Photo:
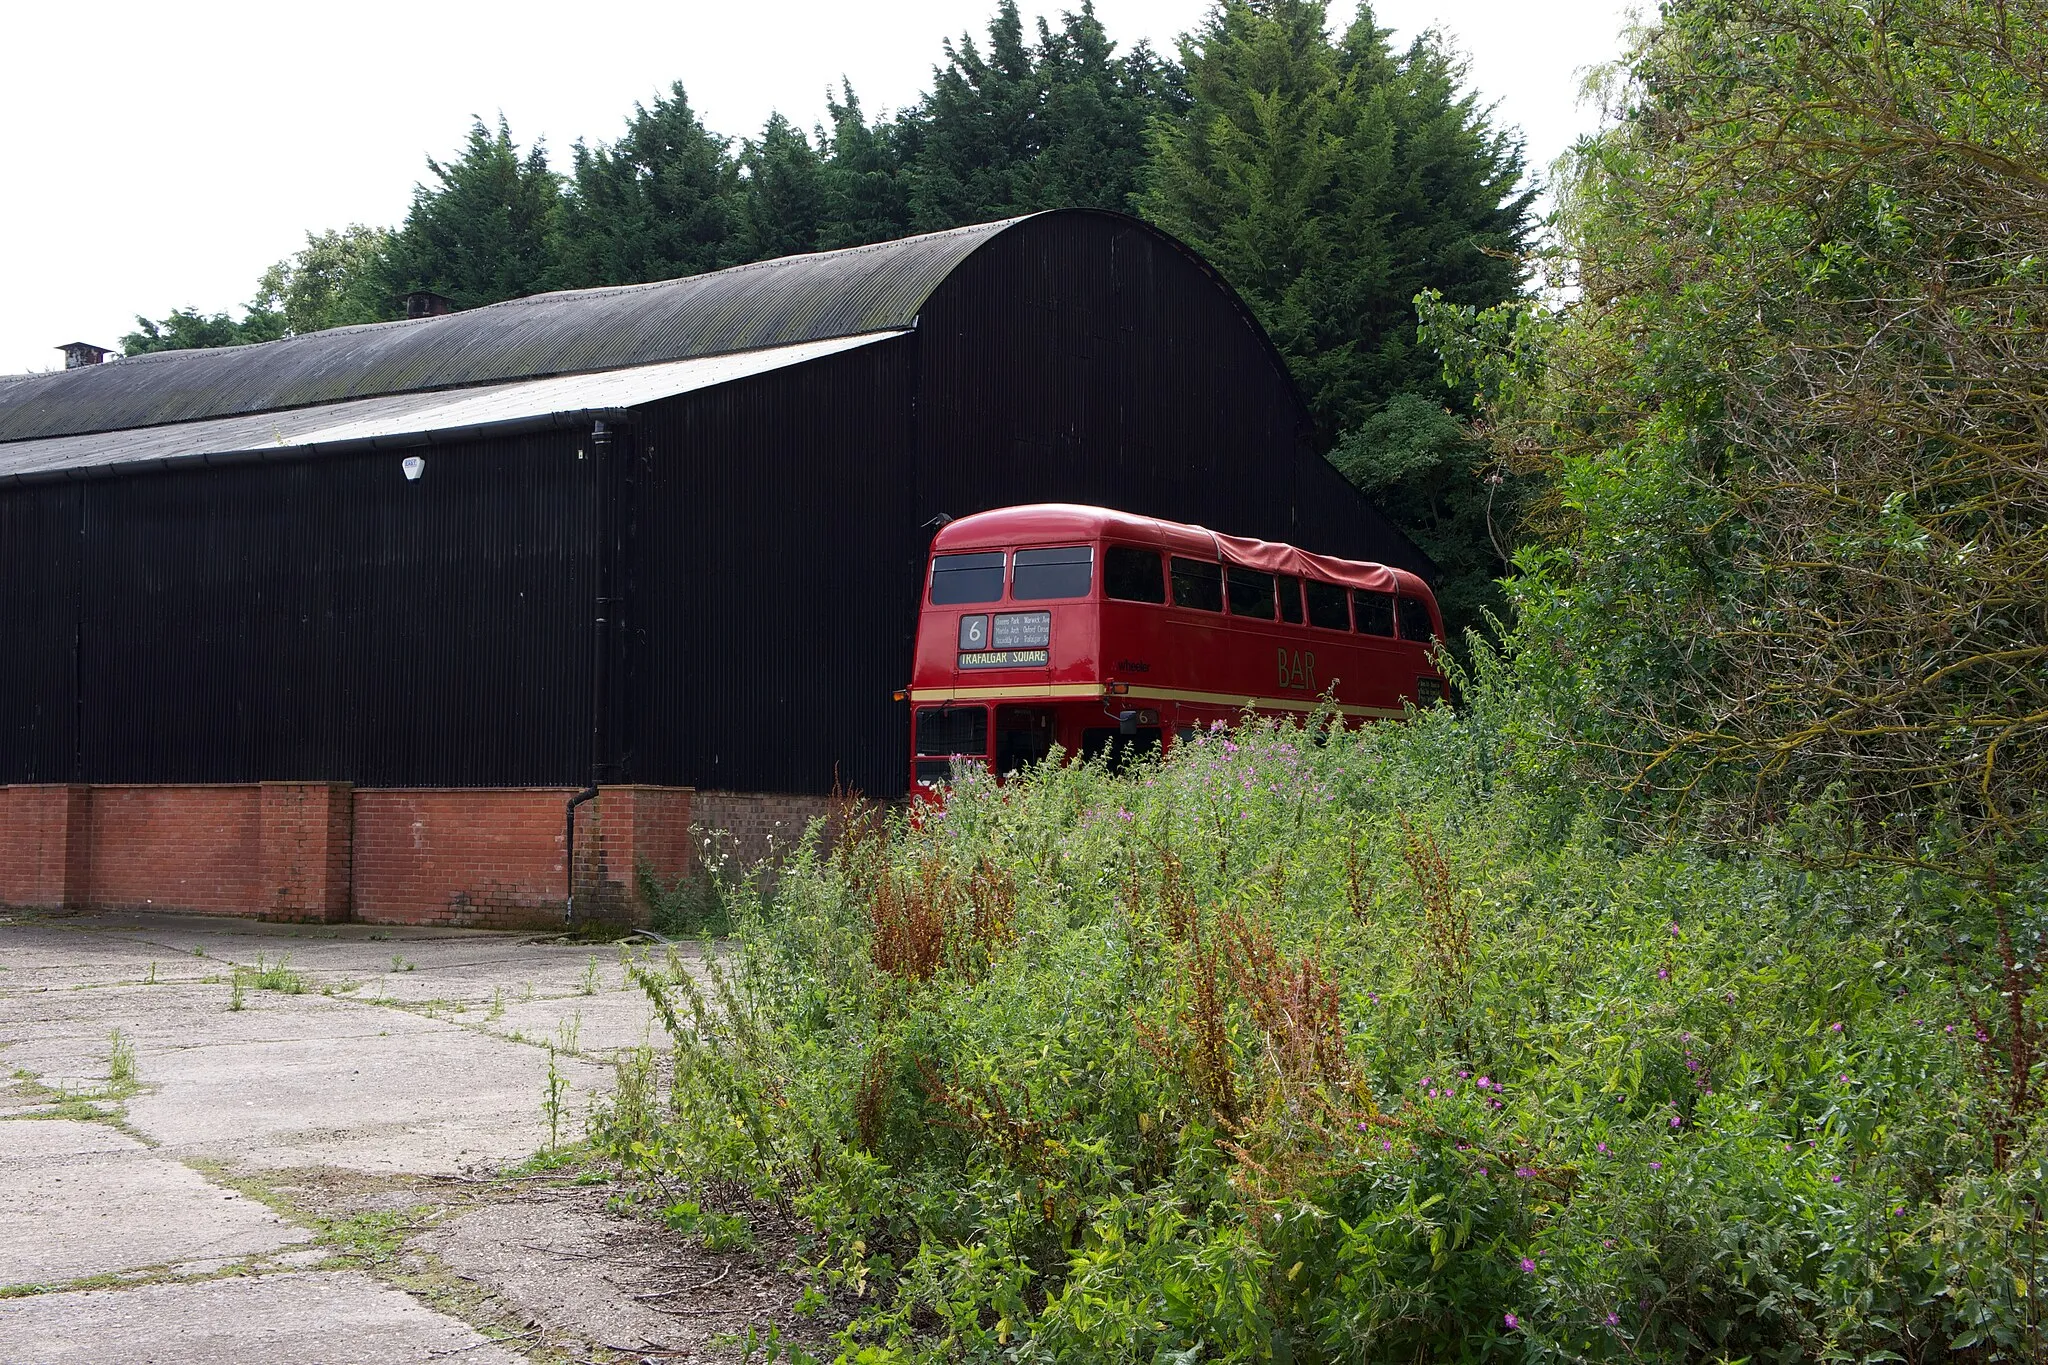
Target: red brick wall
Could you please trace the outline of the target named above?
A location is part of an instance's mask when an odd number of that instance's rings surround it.
[[[227,786],[95,786],[90,789],[90,858],[83,901],[96,907],[115,909],[173,909],[225,915],[257,915],[269,907],[262,874],[261,789],[253,785]]]
[[[571,789],[356,790],[343,783],[265,783],[215,786],[0,786],[0,905],[197,912],[296,920],[553,928],[563,923],[564,811]],[[667,885],[687,873],[693,864],[692,793],[687,788],[608,787],[577,811],[578,906],[585,912],[644,922],[648,909],[639,893],[638,872],[644,864]],[[759,821],[777,798],[741,808]]]
[[[0,905],[19,906],[76,907],[84,904],[90,845],[87,787],[62,785],[0,787]]]
[[[564,804],[574,789],[416,789],[355,791],[353,821],[354,917],[361,922],[453,925],[496,928],[560,926],[564,899]]]
[[[831,814],[832,804],[830,797],[769,793],[717,792],[696,791],[691,798],[692,817],[705,835],[721,834],[711,840],[714,849],[735,858],[741,867],[751,867],[763,861],[779,859],[799,840],[813,819]]]

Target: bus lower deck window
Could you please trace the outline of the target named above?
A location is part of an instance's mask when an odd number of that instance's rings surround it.
[[[1351,628],[1347,590],[1339,585],[1309,579],[1305,584],[1305,589],[1309,624],[1321,628],[1348,632]]]
[[[1000,551],[935,556],[932,560],[930,598],[933,605],[944,605],[997,602],[1002,599],[1005,555]]]
[[[1039,600],[1086,597],[1091,589],[1093,552],[1090,546],[1018,550],[1014,557],[1012,577],[1012,597],[1018,600]]]
[[[1233,566],[1227,570],[1226,584],[1229,608],[1232,615],[1267,620],[1274,619],[1275,612],[1274,575]]]
[[[1390,638],[1395,635],[1394,598],[1389,594],[1355,589],[1352,595],[1357,632]]]
[[[956,754],[982,757],[987,753],[988,713],[984,705],[953,707],[925,707],[918,710],[916,717],[916,753],[921,756],[948,757]]]
[[[1277,581],[1280,616],[1282,620],[1291,624],[1303,623],[1301,580],[1292,576],[1280,576]]]
[[[996,709],[996,770],[1001,775],[1007,776],[1042,761],[1052,749],[1054,713],[1050,708],[1004,705]]]
[[[1222,612],[1222,572],[1220,564],[1175,557],[1171,561],[1173,600],[1175,606],[1211,612]]]
[[[1167,600],[1161,556],[1157,552],[1134,547],[1113,545],[1106,548],[1104,559],[1104,590],[1107,597],[1119,600],[1162,604]]]
[[[1426,604],[1419,598],[1404,596],[1399,599],[1399,620],[1401,636],[1407,640],[1428,641],[1436,638],[1431,615]]]

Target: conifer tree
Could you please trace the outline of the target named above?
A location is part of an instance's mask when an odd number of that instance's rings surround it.
[[[741,261],[754,261],[813,251],[817,246],[826,211],[826,187],[820,155],[806,134],[777,112],[770,117],[759,140],[748,139],[741,160],[745,177],[738,244]]]
[[[637,104],[625,134],[614,144],[575,144],[573,172],[563,201],[555,243],[556,281],[563,288],[642,282],[702,273],[728,263],[734,253],[739,219],[739,167],[731,152],[731,140],[704,128],[679,81],[650,108]]]
[[[451,162],[427,161],[437,185],[416,185],[411,207],[380,266],[379,283],[391,309],[409,291],[426,289],[446,296],[463,309],[542,291],[551,286],[554,269],[550,247],[560,200],[560,178],[549,169],[543,144],[520,153],[502,116],[494,133],[480,119],[472,125],[463,155]]]
[[[1425,34],[1397,58],[1366,4],[1339,42],[1327,34],[1327,0],[1223,0],[1202,29],[1183,42],[1191,106],[1184,117],[1157,125],[1143,205],[1147,215],[1197,248],[1239,289],[1286,355],[1326,441],[1355,426],[1401,391],[1448,397],[1433,353],[1416,348],[1413,296],[1434,287],[1450,300],[1486,306],[1518,295],[1520,269],[1511,258],[1526,242],[1533,191],[1523,184],[1521,148],[1461,86],[1463,70],[1435,34]]]
[[[1036,44],[1027,43],[1015,0],[1003,0],[988,28],[987,56],[970,36],[945,44],[946,65],[935,72],[933,89],[906,120],[916,153],[908,159],[913,220],[918,230],[932,230],[1050,207],[1128,208],[1147,154],[1146,131],[1152,119],[1178,112],[1178,72],[1142,44],[1120,58],[1086,0],[1079,12],[1064,15],[1058,33],[1040,19]]]
[[[827,99],[832,131],[822,136],[825,158],[822,170],[824,203],[818,246],[830,249],[892,239],[913,231],[905,148],[914,126],[902,119],[868,124],[850,82],[842,82],[841,96]]]

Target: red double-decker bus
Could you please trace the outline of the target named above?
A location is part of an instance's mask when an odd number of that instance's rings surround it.
[[[949,522],[935,535],[925,581],[911,687],[913,783],[921,787],[949,779],[957,762],[974,762],[1002,776],[1042,759],[1056,743],[1069,754],[1123,758],[1164,747],[1247,710],[1266,715],[1305,714],[1327,696],[1347,718],[1396,717],[1405,703],[1441,700],[1448,690],[1431,650],[1443,631],[1438,607],[1426,582],[1410,572],[1091,506],[1038,504],[994,510]]]

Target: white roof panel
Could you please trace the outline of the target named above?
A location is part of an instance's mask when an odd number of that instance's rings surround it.
[[[551,377],[461,389],[390,395],[282,411],[111,432],[0,443],[0,481],[67,476],[119,466],[222,462],[360,448],[408,447],[540,427],[574,425],[585,419],[799,364],[904,335],[894,330],[715,356],[691,358],[608,371]]]

